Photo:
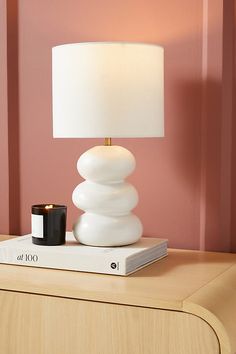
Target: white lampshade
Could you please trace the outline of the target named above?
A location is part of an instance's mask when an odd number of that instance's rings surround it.
[[[164,119],[163,48],[156,45],[134,43],[112,42],[90,42],[61,45],[53,48],[52,53],[53,114],[53,134],[55,138],[104,137],[161,137],[164,133]]]

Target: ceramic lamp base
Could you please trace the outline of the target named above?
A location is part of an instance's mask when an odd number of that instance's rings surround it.
[[[75,206],[85,211],[78,219],[74,226],[73,230],[75,238],[80,242],[87,245],[96,246],[118,246],[131,244],[139,240],[142,234],[142,225],[138,217],[134,215],[131,211],[138,203],[138,195],[136,189],[130,184],[123,180],[132,173],[135,167],[135,157],[126,149],[119,146],[97,146],[83,153],[79,159],[77,165],[78,171],[85,181],[78,185],[73,192],[72,199]]]

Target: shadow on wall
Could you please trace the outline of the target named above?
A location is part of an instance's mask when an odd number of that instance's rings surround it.
[[[227,118],[224,114],[222,102],[223,96],[222,81],[212,80],[209,79],[200,83],[186,82],[179,83],[177,98],[179,106],[184,112],[178,112],[180,119],[180,123],[176,129],[176,133],[180,139],[178,146],[179,151],[174,152],[177,158],[172,160],[173,168],[187,188],[195,188],[199,196],[200,228],[200,246],[204,249],[219,251],[230,251],[230,238],[232,237],[230,228],[231,208],[231,167],[230,158],[231,150],[228,145],[230,144],[231,136],[224,135],[225,127],[228,123]],[[195,167],[192,163],[192,169],[187,168],[191,165],[191,159],[196,156]],[[197,111],[198,115],[193,118],[192,115],[193,111]],[[192,183],[197,181],[197,187]],[[227,134],[232,134],[229,130]],[[198,176],[193,176],[197,172]]]
[[[137,159],[137,170],[130,178],[140,193],[140,201],[144,206],[139,204],[137,208],[137,214],[144,214],[144,226],[155,222],[161,230],[157,236],[169,238],[171,247],[181,247],[186,248],[187,243],[191,249],[191,234],[177,236],[167,232],[168,227],[167,214],[170,222],[176,222],[171,213],[173,203],[180,214],[184,212],[184,200],[176,199],[181,194],[174,194],[178,188],[184,191],[182,195],[186,196],[186,201],[195,214],[190,222],[185,214],[186,222],[195,223],[192,229],[197,233],[196,238],[202,237],[202,245],[205,249],[230,251],[228,239],[230,235],[222,236],[222,228],[223,218],[230,214],[230,199],[223,204],[228,206],[228,213],[222,214],[223,201],[227,194],[225,190],[228,188],[228,184],[222,184],[222,158],[229,158],[222,155],[222,127],[223,123],[222,106],[222,83],[212,80],[204,82],[179,81],[175,83],[175,110],[169,109],[166,101],[165,139],[150,139],[145,141],[140,139],[139,148],[130,141],[122,141],[121,145],[128,147],[135,155]],[[145,228],[145,234],[149,236],[156,236],[151,229]],[[145,194],[142,186],[144,182],[146,186]],[[165,225],[161,226],[164,218]],[[178,227],[175,228],[178,234]],[[175,142],[170,145],[170,141]],[[150,167],[154,168],[150,172]],[[153,200],[155,194],[157,198]]]

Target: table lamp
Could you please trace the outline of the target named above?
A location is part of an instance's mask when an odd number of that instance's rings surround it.
[[[83,244],[94,246],[119,246],[135,243],[142,235],[142,224],[138,217],[130,211],[138,204],[138,195],[136,189],[124,179],[131,174],[135,167],[135,159],[132,153],[123,147],[112,145],[110,138],[162,137],[164,133],[164,121],[163,48],[157,45],[137,43],[115,42],[87,42],[61,45],[52,48],[52,79],[53,101],[53,137],[58,138],[105,138],[105,144],[91,148],[80,156],[77,165],[78,172],[85,180],[76,187],[72,196],[73,203],[84,212],[74,224],[73,231],[75,238]]]

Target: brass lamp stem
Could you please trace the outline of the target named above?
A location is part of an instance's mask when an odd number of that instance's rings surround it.
[[[111,138],[105,138],[105,140],[104,145],[107,146],[111,146],[112,144]]]

